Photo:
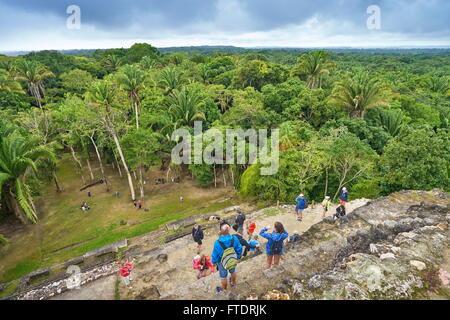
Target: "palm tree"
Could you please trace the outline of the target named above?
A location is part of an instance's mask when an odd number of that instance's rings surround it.
[[[364,117],[364,111],[370,108],[380,106],[386,106],[388,105],[384,98],[387,90],[386,86],[379,80],[375,78],[371,78],[367,72],[360,72],[349,78],[348,76],[341,81],[337,83],[334,94],[332,96],[332,101],[348,109],[353,117]]]
[[[139,64],[143,70],[147,70],[155,68],[157,64],[157,60],[155,58],[148,56],[144,56],[141,60]]]
[[[121,69],[122,73],[119,77],[119,82],[125,91],[127,91],[132,107],[135,111],[136,125],[136,129],[139,130],[139,109],[140,105],[139,92],[144,87],[145,73],[137,67],[133,65],[126,65]],[[144,196],[144,188],[143,181],[142,168],[140,165],[138,168],[139,178],[140,194],[142,199]]]
[[[169,113],[173,124],[177,127],[188,126],[192,126],[195,120],[205,120],[205,116],[204,113],[199,111],[199,109],[203,102],[200,96],[197,92],[193,91],[188,91],[184,88],[180,90],[176,90],[167,98],[166,102],[168,106]]]
[[[35,99],[38,106],[42,109],[41,99],[45,96],[44,84],[44,80],[55,75],[44,66],[35,61],[30,61],[22,59],[16,63],[15,69],[16,75],[15,80],[22,81],[26,82],[30,93]]]
[[[131,65],[126,65],[121,69],[121,73],[118,78],[119,82],[122,87],[128,94],[133,111],[134,109],[136,120],[136,128],[139,129],[139,109],[140,105],[139,92],[144,87],[145,73],[135,66]]]
[[[445,77],[441,77],[434,75],[429,77],[425,80],[425,84],[428,89],[433,92],[445,94],[449,92],[450,88],[450,84],[449,79]]]
[[[39,138],[33,136],[25,138],[15,132],[7,137],[3,137],[0,146],[0,185],[2,188],[2,195],[7,207],[25,224],[30,221],[35,224],[38,220],[37,213],[31,195],[30,188],[27,183],[27,178],[32,174],[36,174],[38,164],[42,161],[55,161],[55,157],[53,149],[47,145],[39,145]]]
[[[380,126],[393,137],[398,135],[403,126],[404,118],[403,112],[399,109],[390,109],[386,110],[374,109],[375,113],[373,117],[376,122],[378,126]]]
[[[16,63],[15,68],[15,74],[16,72],[15,80],[27,82],[28,90],[35,99],[36,103],[42,111],[45,121],[45,125],[47,131],[48,129],[48,121],[46,113],[42,105],[41,100],[45,95],[44,84],[44,80],[55,75],[44,66],[35,61],[30,61],[22,59]]]
[[[91,104],[99,108],[103,116],[103,119],[107,130],[113,138],[115,144],[120,157],[127,176],[132,200],[136,200],[134,187],[131,175],[126,162],[120,143],[119,138],[112,119],[113,113],[113,106],[114,102],[115,94],[114,88],[105,81],[100,81],[95,83],[88,93],[88,98],[91,102]]]
[[[110,55],[106,56],[103,62],[104,66],[108,68],[112,71],[116,71],[122,64],[122,59],[116,55]]]
[[[292,72],[293,74],[302,75],[306,75],[307,79],[307,87],[311,89],[321,88],[322,84],[322,79],[323,75],[329,74],[332,68],[333,68],[337,65],[330,61],[330,54],[326,51],[322,50],[318,50],[304,54],[298,59],[298,63],[294,68]]]
[[[160,78],[160,84],[163,86],[167,93],[170,93],[181,85],[183,81],[182,74],[179,72],[174,68],[166,68],[161,71]]]
[[[7,71],[3,69],[0,69],[0,91],[12,92],[19,93],[23,93],[22,87],[21,86],[19,82],[13,79]]]

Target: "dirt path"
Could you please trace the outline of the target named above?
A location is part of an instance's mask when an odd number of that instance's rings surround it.
[[[126,299],[134,298],[140,293],[153,287],[153,292],[156,287],[159,295],[165,295],[182,285],[191,282],[196,281],[196,272],[192,267],[192,260],[197,254],[195,244],[189,235],[180,239],[174,241],[161,248],[154,257],[147,260],[138,261],[134,273],[133,289],[129,290],[122,285],[120,286],[121,298]],[[284,225],[289,234],[305,232],[308,228],[322,220],[322,209],[319,204],[314,208],[309,208],[304,211],[303,220],[302,222],[297,221],[293,208],[267,208],[250,214],[257,223],[257,233],[265,226],[269,226],[273,227],[274,222],[279,221]],[[205,238],[203,244],[202,252],[210,257],[214,243],[217,239],[218,231],[218,226],[209,229],[205,231]],[[369,200],[363,199],[359,199],[348,203],[347,208],[348,213],[365,204]],[[333,205],[328,212],[328,216],[334,214],[336,205]],[[163,259],[154,259],[158,255],[167,255],[167,260]],[[259,239],[263,247],[266,243],[266,239]],[[217,277],[217,274],[211,275]]]

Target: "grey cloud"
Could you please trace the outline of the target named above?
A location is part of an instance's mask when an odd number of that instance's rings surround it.
[[[367,7],[373,3],[381,7],[382,33],[399,34],[406,37],[431,37],[450,38],[450,28],[448,16],[450,9],[450,1],[446,0],[260,0],[82,0],[36,0],[32,1],[18,0],[0,0],[0,36],[5,42],[9,39],[24,36],[24,43],[29,33],[48,36],[65,33],[66,8],[73,4],[80,6],[82,15],[82,24],[89,27],[89,34],[80,32],[77,37],[84,36],[90,39],[97,37],[101,39],[150,39],[160,37],[179,37],[217,35],[237,36],[250,32],[268,32],[286,29],[304,24],[312,18],[317,19],[321,25],[333,27],[326,30],[326,36],[352,35],[359,36],[371,33],[366,27]]]

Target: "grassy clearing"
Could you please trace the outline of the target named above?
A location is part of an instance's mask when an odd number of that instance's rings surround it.
[[[36,202],[41,215],[39,223],[29,227],[10,238],[10,243],[0,250],[0,282],[10,281],[39,268],[53,265],[83,254],[88,251],[121,239],[130,238],[158,229],[161,225],[193,215],[219,210],[237,203],[233,190],[222,188],[202,189],[189,180],[179,184],[154,185],[150,184],[146,185],[146,195],[143,206],[149,211],[137,210],[133,205],[129,197],[128,185],[125,178],[121,178],[108,166],[107,175],[111,190],[107,193],[103,184],[90,188],[92,198],[87,197],[87,190],[80,193],[81,179],[77,174],[69,157],[65,157],[60,163],[57,173],[64,190],[62,193],[56,193],[52,184],[47,185]],[[146,174],[150,182],[155,177],[160,177],[164,174],[152,169]],[[80,211],[80,204],[86,200],[91,208],[87,213]],[[99,175],[97,166],[92,162],[95,175]],[[120,198],[114,196],[115,190],[120,192]],[[183,202],[178,201],[180,196],[184,198]],[[126,225],[121,225],[120,221],[125,221]],[[86,182],[90,182],[86,173]]]

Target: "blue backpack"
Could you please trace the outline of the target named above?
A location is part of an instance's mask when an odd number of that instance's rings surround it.
[[[304,209],[308,208],[308,202],[306,198],[304,198],[304,201],[302,209]]]

